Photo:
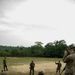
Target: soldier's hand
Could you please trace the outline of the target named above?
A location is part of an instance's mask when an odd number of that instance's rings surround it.
[[[67,56],[68,54],[68,52],[66,51],[64,51],[64,56]]]

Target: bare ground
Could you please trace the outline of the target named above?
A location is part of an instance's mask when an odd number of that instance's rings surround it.
[[[50,72],[54,72],[56,70],[57,64],[56,66],[55,62],[47,61],[42,61],[44,62],[35,63],[35,71],[39,72],[37,71]],[[9,67],[9,71],[12,72],[18,72],[25,73],[29,72],[29,64],[21,64],[23,65],[11,66]],[[65,65],[63,62],[62,62],[61,61],[62,65],[62,70]]]

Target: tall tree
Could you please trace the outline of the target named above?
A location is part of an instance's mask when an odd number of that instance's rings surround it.
[[[34,43],[36,44],[34,45],[41,46],[42,46],[43,43],[39,41],[38,41]]]

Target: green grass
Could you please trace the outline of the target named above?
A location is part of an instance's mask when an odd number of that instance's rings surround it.
[[[45,61],[58,61],[63,59],[57,58],[47,58],[35,57],[22,57],[24,58],[20,57],[7,57],[7,64],[10,66],[18,65],[25,64],[30,64],[30,63],[32,60],[36,63],[38,63],[42,61],[42,62]],[[12,73],[8,71],[8,75],[29,75],[29,73],[26,74],[22,73],[13,73],[12,71]],[[0,57],[0,71],[2,68],[2,66],[3,62],[2,64],[3,58],[4,57]],[[44,75],[54,75],[56,73],[47,73]],[[37,75],[37,72],[35,72],[35,75]]]
[[[10,66],[12,65],[16,65],[24,63],[25,64],[27,64],[31,62],[32,60],[36,62],[37,64],[37,62],[46,61],[57,61],[62,59],[58,58],[46,58],[34,57],[22,57],[24,58],[18,57],[7,57],[7,61]],[[0,57],[0,67],[2,64],[3,57]]]

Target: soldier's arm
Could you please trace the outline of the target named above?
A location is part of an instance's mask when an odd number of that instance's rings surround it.
[[[55,64],[58,64],[56,61]]]
[[[31,67],[31,62],[30,65]]]
[[[66,51],[68,50],[64,51],[64,55],[63,58],[64,58],[68,55],[68,51]]]
[[[54,63],[58,65],[60,63]]]
[[[68,58],[67,59],[68,53],[67,51],[64,51],[64,55],[62,60],[65,64],[66,62],[66,61]]]
[[[68,55],[67,57],[63,58],[63,62],[66,63],[74,61],[73,60],[73,59],[72,55]]]
[[[34,62],[34,66],[35,68],[35,64]]]
[[[62,68],[62,63],[61,66]]]

